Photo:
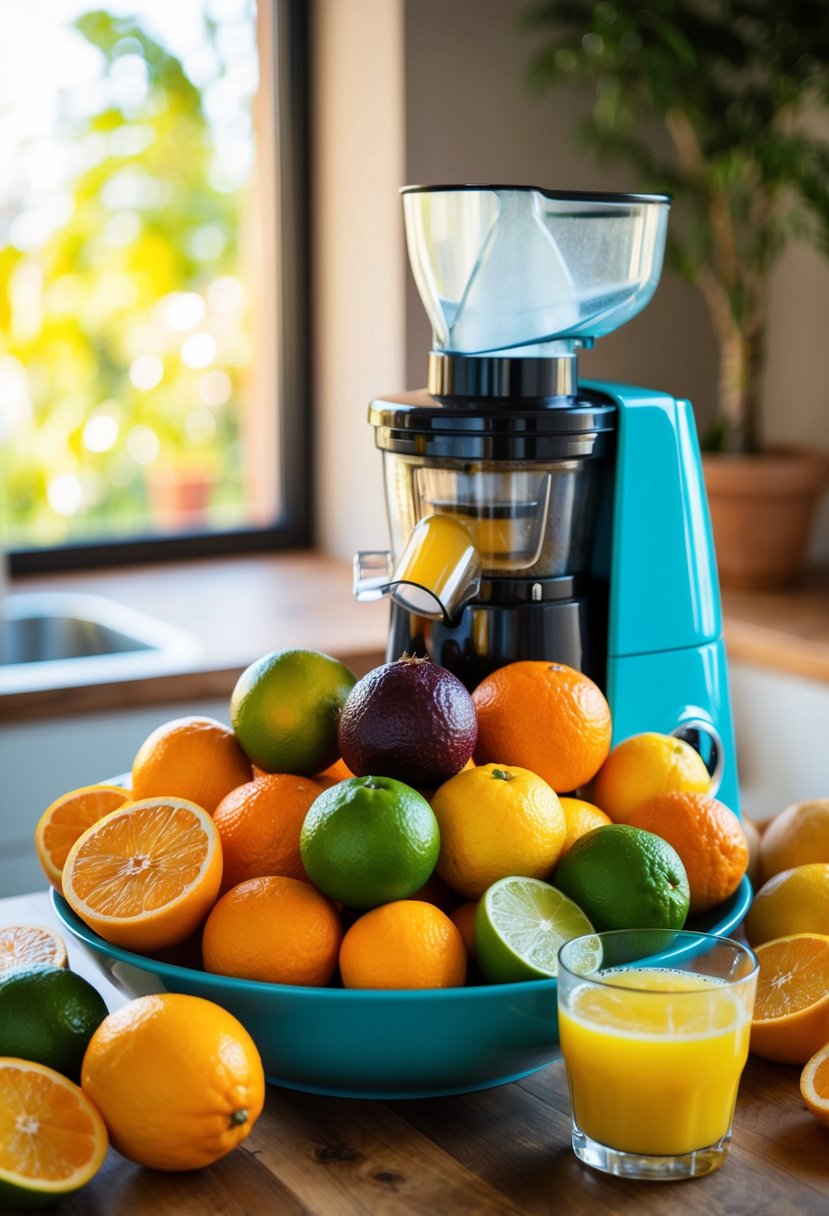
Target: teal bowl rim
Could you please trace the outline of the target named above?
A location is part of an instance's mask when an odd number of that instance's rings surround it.
[[[230,977],[166,962],[112,945],[97,934],[78,917],[60,893],[50,887],[50,898],[55,915],[69,932],[95,952],[171,980],[185,979],[196,975],[206,988],[298,1000],[346,1001],[353,1003],[372,1003],[382,999],[390,1003],[432,1001],[447,1002],[492,1000],[495,994],[530,994],[557,990],[557,977],[502,984],[477,984],[453,988],[407,989],[348,989],[336,987],[296,986]],[[745,875],[734,894],[709,912],[682,926],[685,930],[710,933],[723,938],[741,923],[751,903],[753,891],[749,878]]]

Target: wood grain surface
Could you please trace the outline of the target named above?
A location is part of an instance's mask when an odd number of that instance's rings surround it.
[[[570,1149],[568,1093],[564,1065],[559,1061],[521,1081],[463,1096],[393,1102],[326,1098],[269,1086],[264,1112],[243,1144],[221,1161],[199,1172],[170,1174],[142,1169],[110,1150],[104,1167],[86,1188],[61,1203],[58,1216],[356,1216],[467,1214],[491,1216],[533,1213],[566,1216],[697,1214],[704,1216],[825,1216],[829,1211],[829,1130],[816,1121],[800,1100],[798,1067],[775,1065],[751,1056],[740,1085],[730,1157],[717,1173],[683,1183],[641,1183],[607,1177],[579,1163]],[[0,901],[0,923],[55,923],[45,892]],[[107,982],[78,943],[68,941],[70,965],[95,983],[113,1010],[124,998]]]

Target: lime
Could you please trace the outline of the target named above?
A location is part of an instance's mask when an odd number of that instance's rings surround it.
[[[0,978],[0,1057],[15,1057],[49,1066],[74,1081],[79,1081],[82,1058],[92,1034],[107,1014],[106,1004],[96,989],[80,975],[62,967],[40,966],[6,972]]]
[[[390,901],[409,898],[425,884],[433,872],[440,849],[440,834],[437,821],[428,801],[414,789],[395,779],[379,776],[363,776],[345,780],[319,794],[307,812],[300,835],[300,853],[309,880],[328,897],[354,908],[368,909]]]
[[[564,941],[593,932],[593,927],[580,907],[555,887],[539,879],[520,876],[509,876],[492,883],[478,902],[474,923],[475,957],[484,976],[491,983],[506,983],[557,976],[557,953]]]
[[[583,909],[597,930],[644,928],[681,929],[689,911],[690,893],[686,872],[680,857],[671,845],[656,834],[630,825],[614,823],[596,828],[577,839],[555,868],[552,878],[556,885]]]
[[[344,664],[322,652],[305,649],[285,649],[264,656],[249,666],[237,680],[230,701],[231,724],[242,748],[252,763],[267,772],[280,772],[298,775],[313,775],[327,768],[340,757],[337,734],[340,712],[357,678]]]

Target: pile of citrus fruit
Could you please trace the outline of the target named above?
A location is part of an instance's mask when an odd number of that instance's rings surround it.
[[[601,690],[586,675],[559,663],[523,660],[497,669],[470,693],[452,673],[425,660],[404,656],[358,678],[336,659],[315,650],[278,650],[250,666],[240,677],[229,704],[229,725],[202,716],[165,721],[136,749],[130,789],[104,784],[71,791],[46,808],[36,831],[36,849],[48,878],[77,914],[104,939],[120,947],[232,977],[278,984],[375,989],[448,988],[470,983],[504,983],[554,976],[563,941],[594,929],[682,927],[688,918],[714,909],[735,892],[750,863],[759,867],[759,838],[745,832],[737,816],[710,794],[710,777],[702,758],[686,741],[653,730],[612,743],[611,711]],[[818,1041],[824,1055],[803,1072],[806,1102],[829,1111],[829,852],[814,857],[814,838],[829,839],[806,815],[794,836],[785,825],[763,837],[762,863],[769,871],[745,925],[761,961],[761,989],[751,1045],[772,1058],[793,1059]],[[226,1107],[219,1142],[206,1141],[204,1112],[179,1109],[181,1084],[168,1094],[153,1065],[145,1070],[165,1094],[178,1139],[168,1126],[139,1130],[140,1080],[148,1058],[162,1069],[186,1023],[203,1027],[208,1064],[193,1055],[193,1071],[204,1078],[217,1065],[208,1063],[223,1014],[211,1001],[188,1009],[179,1004],[197,998],[141,998],[160,1003],[104,1018],[84,1047],[79,1093],[102,1113],[112,1143],[134,1159],[160,1168],[191,1168],[221,1155],[248,1131],[261,1108],[261,1063],[247,1040],[240,1056],[249,1071],[245,1101]],[[781,984],[779,975],[817,977],[809,999],[802,998],[803,983]],[[797,1009],[774,1006],[798,988]],[[100,1136],[91,1114],[88,1133],[100,1156]],[[213,1091],[239,1094],[230,1077]],[[134,1045],[128,1053],[117,1045],[126,1034]]]
[[[0,928],[0,1207],[16,1210],[49,1205],[87,1184],[103,1165],[110,1143],[124,1156],[144,1166],[164,1170],[192,1170],[219,1160],[249,1134],[264,1105],[265,1078],[261,1060],[253,1040],[236,1018],[215,1003],[197,997],[168,993],[131,1000],[111,1015],[96,988],[68,966],[66,947],[59,935],[44,926],[17,925]]]
[[[755,844],[755,879],[757,890],[743,926],[747,939],[754,948],[760,963],[758,989],[751,1031],[751,1051],[767,1059],[801,1067],[800,1088],[805,1105],[829,1127],[829,797],[791,804],[759,829]]]
[[[281,984],[375,988],[430,988],[555,976],[561,941],[586,931],[633,927],[682,928],[688,916],[706,912],[734,893],[748,865],[748,846],[737,816],[709,795],[710,776],[700,755],[682,739],[652,731],[611,744],[611,710],[601,690],[588,676],[562,664],[537,661],[512,662],[487,676],[471,694],[448,669],[408,654],[357,679],[340,661],[318,651],[293,649],[267,654],[240,675],[229,704],[229,724],[192,716],[162,723],[136,750],[129,791],[107,784],[69,792],[45,811],[35,842],[45,873],[80,917],[104,939],[129,950],[175,958],[214,973]]]

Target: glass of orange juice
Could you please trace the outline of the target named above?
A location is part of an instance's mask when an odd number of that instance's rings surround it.
[[[759,961],[749,948],[733,940],[697,932],[644,929],[590,934],[564,943],[559,952],[558,989],[559,1038],[570,1087],[572,1146],[578,1159],[606,1173],[639,1179],[672,1180],[708,1174],[723,1164],[728,1152],[739,1081],[747,1056]]]

